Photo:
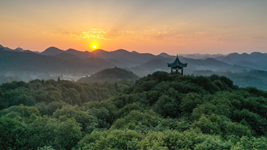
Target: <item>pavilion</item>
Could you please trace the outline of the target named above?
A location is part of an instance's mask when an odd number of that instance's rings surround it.
[[[167,63],[168,67],[171,67],[171,74],[173,74],[173,69],[176,69],[176,73],[178,74],[178,69],[181,69],[181,75],[183,75],[183,67],[187,67],[187,63],[181,63],[178,57],[178,54],[174,62],[172,63]]]

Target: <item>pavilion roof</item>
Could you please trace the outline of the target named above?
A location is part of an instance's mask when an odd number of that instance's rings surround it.
[[[170,68],[175,69],[177,68],[182,69],[183,67],[187,67],[187,63],[181,63],[178,57],[178,54],[174,62],[172,63],[167,63],[168,67],[172,67]]]

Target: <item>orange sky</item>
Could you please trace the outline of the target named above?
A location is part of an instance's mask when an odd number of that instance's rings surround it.
[[[267,52],[267,17],[266,0],[256,0],[252,1],[246,0],[241,1],[199,0],[190,1],[174,0],[130,0],[126,1],[118,0],[101,0],[95,1],[91,0],[60,0],[56,1],[52,0],[39,1],[33,0],[2,0],[0,3],[0,44],[6,47],[15,48],[19,46],[25,49],[29,49],[35,51],[42,51],[51,46],[54,46],[65,50],[69,48],[73,48],[79,50],[92,50],[90,45],[97,42],[98,48],[109,51],[119,49],[157,54],[164,52],[171,54],[206,53],[220,53],[225,54],[233,52],[237,52],[241,53],[246,52],[250,53],[254,51]]]

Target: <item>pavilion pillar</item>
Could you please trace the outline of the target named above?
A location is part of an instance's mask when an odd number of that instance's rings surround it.
[[[181,71],[181,75],[183,75],[183,68]]]
[[[173,74],[173,70],[171,68],[171,76]]]
[[[176,69],[176,74],[178,74],[178,69]]]

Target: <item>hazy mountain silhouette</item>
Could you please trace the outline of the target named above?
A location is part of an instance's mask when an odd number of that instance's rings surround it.
[[[180,61],[184,63],[188,63],[187,67],[184,69],[184,73],[187,74],[193,74],[191,73],[195,70],[211,70],[216,71],[229,69],[233,67],[233,65],[228,64],[224,62],[211,58],[208,58],[204,60],[200,59],[194,59],[182,57],[179,57]],[[157,70],[166,71],[170,72],[170,68],[167,67],[167,63],[170,63],[174,61],[174,58],[167,58],[157,57],[155,60],[155,58],[148,61],[142,64],[137,67],[132,68],[132,70],[140,76],[144,76],[145,74],[152,73]]]
[[[130,52],[126,50],[122,49],[108,52],[100,49],[91,52],[83,51],[79,51],[74,49],[62,50],[55,47],[50,47],[41,53],[39,54],[20,48],[13,50],[0,45],[0,62],[1,72],[4,74],[10,72],[39,72],[69,74],[80,74],[81,76],[91,74],[103,69],[116,67],[125,68],[131,70],[139,76],[144,76],[157,70],[168,71],[171,69],[167,67],[167,63],[173,62],[176,56],[170,55],[166,53],[162,53],[158,55],[155,55],[147,53],[139,53],[135,51]],[[267,55],[259,52],[254,52],[250,54],[245,53],[241,54],[236,53],[232,53],[219,59],[210,58],[202,59],[187,58],[179,55],[181,62],[189,64],[184,70],[184,74],[193,74],[197,70],[209,70],[213,72],[241,72],[245,70],[251,70],[256,69],[267,70]],[[193,54],[200,58],[205,56],[201,54]],[[203,71],[207,74],[211,73]]]
[[[14,50],[14,51],[18,52],[22,52],[25,51],[21,48],[19,47]]]
[[[93,57],[97,57],[106,59],[104,58],[110,58],[114,55],[110,54],[108,54],[110,53],[104,50],[98,49],[97,50],[93,50],[95,51],[90,52],[90,56]]]
[[[46,55],[50,55],[54,56],[61,53],[69,53],[77,56],[84,59],[89,57],[91,58],[96,57],[104,59],[115,59],[125,64],[129,65],[131,65],[126,67],[131,67],[136,65],[140,65],[140,64],[145,62],[155,57],[155,55],[147,53],[144,53],[130,52],[123,49],[121,49],[113,51],[107,52],[109,51],[101,50],[102,49],[95,50],[91,52],[86,51],[84,52],[72,49],[69,49],[65,51],[63,50],[61,50],[55,47],[49,47],[49,48],[42,52],[41,54]]]
[[[108,52],[103,50],[96,50],[90,53],[90,57],[91,56],[97,57],[105,59],[109,59],[113,58],[118,60],[131,66],[127,66],[129,67],[133,66],[138,65],[147,61],[155,57],[155,55],[147,53],[144,53],[130,52],[123,49],[121,49],[117,50]]]
[[[173,56],[166,54],[168,53],[162,53],[157,56],[160,56],[166,58],[172,57]]]
[[[78,57],[78,56],[68,53],[60,53],[56,55],[55,56],[55,57],[67,60],[74,61],[81,61],[83,60]]]
[[[83,58],[87,58],[91,55],[89,55],[90,53],[86,51],[84,52],[73,49],[69,49],[66,51],[64,52],[67,53],[78,56],[80,58],[85,59]]]
[[[195,67],[193,68],[198,68],[199,71],[202,68],[206,68],[211,70],[220,69],[226,68],[232,66],[226,63],[212,58],[208,58],[204,60],[198,59],[194,59],[182,57],[179,57],[181,61],[181,62],[188,63],[188,67],[190,68],[190,66]],[[168,62],[169,63],[170,63],[175,60],[172,58],[166,58],[162,59],[158,58],[159,59],[154,59],[150,60],[147,62],[140,65],[140,67],[144,68],[145,69],[154,68],[152,69],[161,68],[166,68]]]
[[[211,58],[220,59],[224,57],[225,57],[225,55],[219,54],[201,54],[198,53],[194,54],[182,54],[179,56],[187,57],[185,58],[200,59],[204,59]]]
[[[202,61],[198,61],[193,65],[197,65],[195,66],[199,65],[211,67],[215,67],[213,68],[219,67],[221,69],[228,67],[230,67],[230,66],[229,64],[218,60],[213,58],[207,58]]]
[[[166,63],[172,62],[175,58],[175,56],[169,55],[166,53],[162,53],[158,55],[155,55],[147,53],[130,52],[126,50],[122,49],[117,50],[108,52],[104,50],[99,49],[91,52],[85,52],[79,51],[72,49],[66,51],[55,49],[55,52],[53,53],[50,52],[51,55],[59,52],[62,53],[70,53],[77,56],[81,58],[86,58],[86,63],[102,69],[107,66],[111,67],[114,66],[125,68],[130,68],[138,73],[138,75],[145,75],[152,72],[156,70],[168,70]],[[249,67],[247,66],[243,66],[237,63],[238,66],[234,66],[227,63],[236,64],[231,62],[245,58],[249,58],[247,53],[241,55],[234,53],[226,56],[219,54],[212,55],[210,54],[192,54],[187,56],[193,57],[204,58],[206,59],[199,59],[187,58],[179,55],[181,61],[189,64],[187,68],[186,68],[188,73],[193,70],[214,70],[212,71],[221,70],[227,70],[236,69],[240,66],[239,70],[245,69],[242,67]],[[42,53],[47,54],[48,49]],[[218,59],[210,58],[205,58],[210,56]],[[253,55],[259,55],[258,53],[252,54]],[[103,59],[100,61],[97,59],[99,58]],[[91,58],[87,58],[88,56]]]
[[[54,47],[50,47],[45,50],[46,51],[41,52],[41,54],[46,55],[51,55],[53,56],[64,53],[67,53],[78,56],[78,57],[83,59],[89,57],[89,52],[84,52],[73,49],[69,49],[65,51],[66,50],[62,50],[58,48]]]
[[[46,55],[53,55],[51,56],[57,55],[61,53],[64,53],[66,51],[62,50],[61,50],[56,47],[50,47],[45,50],[46,51],[41,52],[41,54]]]
[[[247,61],[255,63],[260,63],[266,60],[267,59],[267,55],[264,54],[259,52],[254,52],[250,54],[244,53],[240,54],[236,53],[231,53],[221,59],[221,61],[223,61],[229,63],[234,63],[240,61]]]
[[[73,49],[69,49],[65,51],[54,47],[50,47],[41,53],[43,55],[51,55],[65,60],[72,61],[78,61],[78,58],[83,59],[86,64],[90,66],[95,65],[103,70],[103,67],[110,67],[114,66],[121,67],[125,68],[125,67],[129,68],[138,66],[144,69],[154,70],[160,68],[166,68],[165,63],[171,63],[175,57],[166,53],[162,53],[158,55],[155,55],[147,53],[130,52],[126,50],[122,49],[117,50],[108,52],[104,50],[99,49],[91,52],[86,51],[84,52]],[[180,60],[189,64],[188,69],[192,69],[202,70],[200,69],[212,70],[225,69],[230,67],[229,64],[241,66],[251,68],[262,69],[266,69],[267,65],[265,65],[267,61],[267,55],[258,52],[254,52],[250,54],[245,53],[241,54],[236,53],[232,53],[222,58],[218,59],[211,58],[203,59],[195,59],[179,56]],[[208,56],[219,57],[223,56],[219,54],[212,55],[208,54],[193,54],[187,56],[194,56],[203,58]],[[23,48],[18,48],[14,51],[24,52]],[[97,58],[103,59],[100,62]],[[1,46],[2,49],[6,47]],[[154,59],[158,59],[157,61]],[[255,67],[252,66],[255,65]]]
[[[106,61],[106,60],[100,58],[94,57],[90,57],[88,58],[87,58],[83,60],[85,64],[86,64],[92,67],[93,68],[98,68],[98,70],[101,70],[107,68],[115,67],[115,65],[111,64],[112,63]]]
[[[54,57],[41,55],[34,53],[24,52],[4,51],[0,51],[0,64],[1,72],[6,71],[16,71],[14,72],[21,71],[44,72],[64,72],[67,70],[75,71],[82,70],[86,65],[82,63],[73,62],[62,59],[61,59]]]
[[[261,63],[256,63],[245,60],[242,60],[234,62],[234,64],[241,66],[247,67],[253,69],[267,70],[267,64],[263,62]]]
[[[158,69],[167,68],[167,61],[163,59],[152,59],[144,63],[139,66],[140,68],[150,70],[154,70]]]
[[[254,52],[250,54],[244,53],[241,54],[235,53],[228,54],[228,55],[221,59],[220,60],[224,62],[227,62],[231,64],[234,64],[250,68],[255,69],[267,70],[267,55],[263,53],[258,52]]]
[[[132,65],[125,62],[123,62],[117,59],[113,58],[108,58],[107,61],[110,62],[110,63],[115,65],[116,67],[123,68],[130,66]]]
[[[14,51],[13,50],[7,47],[5,47],[1,45],[0,46],[0,50],[10,51]]]
[[[83,73],[90,74],[105,68],[112,67],[114,67],[114,65],[102,59],[97,58],[87,59],[83,60],[78,57],[77,56],[66,53],[62,53],[55,56],[48,56],[26,51],[27,52],[23,52],[9,51],[1,50],[0,53],[0,69],[1,67],[0,73],[15,72],[31,72],[38,73],[36,72],[45,73],[79,73]]]

